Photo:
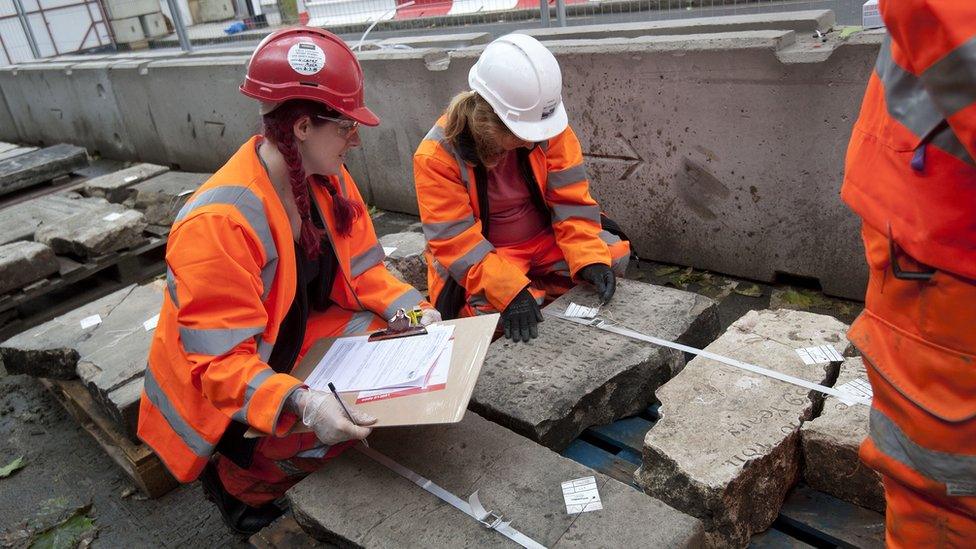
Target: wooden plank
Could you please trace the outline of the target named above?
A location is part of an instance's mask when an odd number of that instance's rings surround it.
[[[630,486],[634,485],[634,473],[637,466],[587,442],[576,439],[560,454],[566,457],[611,477]]]
[[[773,528],[753,537],[748,545],[749,549],[804,549],[816,547],[801,540],[795,538],[779,530]]]
[[[787,524],[826,542],[840,547],[863,548],[884,548],[885,524],[884,516],[875,512],[843,501],[802,485],[794,489],[780,510],[780,520]]]
[[[0,161],[0,195],[7,194],[34,185],[52,180],[88,165],[89,161],[86,150],[76,146],[65,144],[60,144],[23,154]]]
[[[591,427],[588,431],[591,435],[618,448],[627,448],[640,455],[643,449],[644,437],[654,424],[641,417],[632,417],[619,420],[606,425]]]
[[[178,482],[173,478],[157,456],[144,444],[133,443],[119,430],[118,426],[98,410],[90,394],[78,380],[66,381],[41,379],[42,383],[91,436],[96,440],[103,449],[123,470],[141,491],[151,498],[157,498],[167,493],[177,486]]]

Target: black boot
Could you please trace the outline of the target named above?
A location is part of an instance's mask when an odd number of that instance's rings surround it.
[[[212,461],[205,468],[199,479],[201,483],[205,497],[216,505],[221,514],[226,525],[237,534],[244,536],[251,536],[272,523],[283,514],[284,510],[273,503],[266,504],[260,507],[251,507],[237,499],[227,492],[221,482],[215,466]]]

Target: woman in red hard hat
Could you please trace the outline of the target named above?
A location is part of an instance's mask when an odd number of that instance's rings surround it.
[[[166,254],[168,288],[151,348],[140,409],[138,435],[152,447],[176,478],[187,483],[201,476],[206,494],[218,505],[227,524],[242,535],[256,532],[283,512],[274,503],[288,488],[357,439],[366,438],[375,419],[352,408],[350,422],[331,393],[310,390],[289,372],[316,339],[382,328],[398,309],[424,308],[424,323],[440,318],[416,289],[395,279],[383,266],[384,255],[356,186],[343,164],[346,152],[359,145],[358,125],[376,126],[380,119],[363,104],[363,73],[351,50],[335,35],[315,28],[292,28],[269,35],[253,53],[241,91],[260,102],[264,132],[248,140],[189,200],[172,226]],[[288,435],[295,421],[303,421],[313,432]],[[264,433],[264,437],[244,438],[248,428]]]
[[[631,248],[617,225],[602,215],[599,206],[591,196],[580,144],[568,121],[561,97],[561,72],[555,57],[534,38],[521,34],[509,34],[488,45],[468,74],[471,90],[457,95],[420,145],[414,156],[414,173],[420,213],[427,242],[428,278],[431,299],[447,318],[501,311],[505,335],[520,342],[537,336],[537,323],[542,320],[539,303],[565,292],[576,281],[591,282],[604,302],[613,296],[616,276],[624,273]]]

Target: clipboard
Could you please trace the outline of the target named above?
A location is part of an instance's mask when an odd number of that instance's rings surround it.
[[[446,387],[435,391],[423,392],[364,402],[356,404],[360,392],[341,393],[340,397],[347,406],[354,406],[378,419],[373,428],[413,425],[456,423],[463,418],[499,320],[500,314],[487,315],[444,321],[436,324],[454,326],[452,355]],[[304,381],[338,338],[319,339],[290,374]],[[307,428],[299,421],[290,433],[309,432]],[[245,436],[249,438],[264,435],[252,429]]]

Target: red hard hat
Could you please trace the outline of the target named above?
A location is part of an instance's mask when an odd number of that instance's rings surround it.
[[[267,103],[278,103],[291,99],[303,99],[321,102],[348,117],[368,126],[377,126],[381,120],[364,105],[362,70],[353,52],[339,37],[325,30],[309,27],[296,27],[278,31],[267,36],[256,48],[249,61],[247,74],[239,90],[246,95]]]

